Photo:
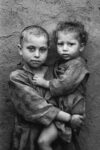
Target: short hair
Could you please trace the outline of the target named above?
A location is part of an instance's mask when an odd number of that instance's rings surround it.
[[[20,45],[23,45],[24,40],[27,38],[27,35],[31,35],[40,36],[44,36],[47,40],[47,45],[49,45],[49,35],[45,29],[37,25],[30,25],[32,26],[28,26],[23,29],[20,35]]]
[[[63,31],[67,31],[79,33],[78,34],[80,42],[80,44],[86,45],[88,40],[88,34],[85,30],[84,25],[80,22],[61,22],[57,24],[57,27],[53,34],[55,43],[57,43],[58,37],[58,32]]]

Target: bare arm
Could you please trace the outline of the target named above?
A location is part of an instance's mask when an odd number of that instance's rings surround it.
[[[69,122],[71,119],[71,115],[68,113],[61,111],[57,114],[56,118],[57,120],[65,122]]]
[[[39,77],[38,75],[35,75],[32,81],[33,84],[39,86],[49,89],[50,88],[49,85],[49,81],[44,79],[43,77]]]
[[[51,79],[53,80],[48,81],[41,77],[38,77],[36,74],[33,79],[33,84],[35,84],[35,85],[50,89],[52,95],[55,96],[59,96],[66,95],[70,93],[76,89],[82,81],[86,79],[87,80],[89,73],[87,69],[86,68],[84,63],[80,61],[75,61],[75,63],[71,64],[61,76],[56,79]]]

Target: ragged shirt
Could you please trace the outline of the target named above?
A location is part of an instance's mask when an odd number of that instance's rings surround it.
[[[89,76],[89,72],[87,68],[86,62],[82,57],[78,57],[78,58],[67,61],[62,60],[58,60],[55,64],[54,69],[54,79],[50,80],[50,89],[52,96],[56,97],[56,100],[55,105],[62,110],[71,114],[72,115],[74,114],[85,115],[85,109],[86,91],[86,84]],[[68,142],[70,142],[72,137],[72,130],[70,125],[68,125],[68,126],[59,122],[58,121],[57,126],[59,131],[61,131],[61,137]]]
[[[10,93],[11,99],[14,105],[16,112],[15,123],[15,127],[13,137],[13,144],[12,149],[15,150],[34,150],[34,142],[40,131],[42,127],[43,126],[47,126],[55,120],[56,116],[60,110],[56,107],[55,108],[52,104],[48,103],[46,99],[51,99],[50,94],[46,94],[49,92],[45,90],[45,89],[41,87],[37,87],[34,85],[31,82],[34,75],[34,72],[24,66],[17,70],[12,72],[10,75],[9,88],[10,86]],[[49,80],[51,75],[48,69],[44,76],[45,78],[49,78]]]

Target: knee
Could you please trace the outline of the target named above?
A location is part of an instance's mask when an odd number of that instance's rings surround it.
[[[46,139],[42,138],[40,138],[39,137],[38,142],[39,147],[44,147],[45,145],[49,145],[49,143]]]

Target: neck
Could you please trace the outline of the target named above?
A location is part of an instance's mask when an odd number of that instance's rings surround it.
[[[35,73],[36,72],[40,72],[42,70],[43,66],[42,64],[41,66],[34,68],[36,67],[32,67],[28,65],[28,64],[24,62],[24,65],[26,69],[30,70],[30,71]]]

